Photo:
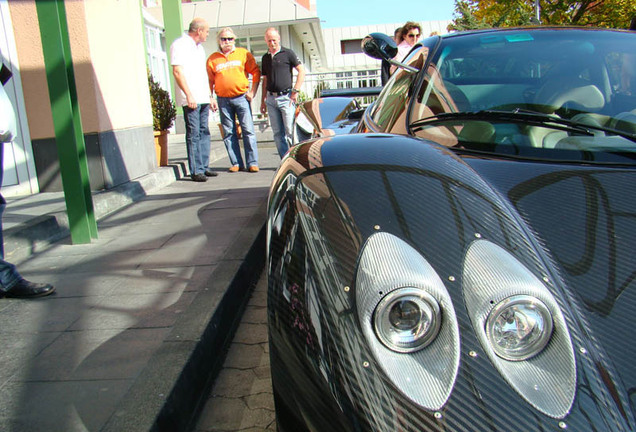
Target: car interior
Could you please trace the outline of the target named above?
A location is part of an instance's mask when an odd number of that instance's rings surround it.
[[[557,117],[597,128],[578,134],[571,128],[543,124],[535,122],[483,120],[467,117],[462,120],[458,118],[417,129],[415,135],[430,139],[441,133],[435,129],[444,128],[446,138],[450,133],[456,137],[441,144],[446,145],[487,144],[492,148],[499,146],[569,149],[619,148],[626,149],[634,148],[634,141],[626,140],[610,130],[634,135],[636,131],[636,87],[633,94],[629,85],[636,84],[636,56],[627,50],[627,43],[621,44],[619,40],[557,39],[555,31],[538,34],[522,32],[490,39],[484,35],[479,43],[462,41],[463,45],[449,44],[427,69],[426,84],[421,88],[416,105],[411,113],[411,122],[447,112],[520,111]]]

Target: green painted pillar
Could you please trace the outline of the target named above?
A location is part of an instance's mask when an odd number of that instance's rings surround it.
[[[90,243],[92,238],[97,238],[97,226],[94,213],[89,178],[87,159],[73,69],[65,8],[63,0],[35,1],[38,15],[51,106],[62,181],[72,241],[74,243]]]
[[[162,0],[162,7],[165,33],[166,47],[169,62],[170,62],[170,47],[173,42],[183,34],[184,30],[182,19],[182,13],[181,0]],[[173,101],[176,94],[174,77],[171,70],[172,65],[169,63],[170,73],[169,72],[172,97]]]

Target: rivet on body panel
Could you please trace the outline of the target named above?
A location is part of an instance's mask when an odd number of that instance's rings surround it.
[[[364,361],[362,364],[364,368],[368,368],[370,365],[368,361]]]
[[[580,347],[579,350],[581,354],[587,354],[587,350],[583,347]]]
[[[345,292],[349,292],[350,291],[350,287],[349,286],[345,286],[344,289]]]
[[[452,282],[456,281],[455,280],[455,277],[451,275],[451,276],[448,277],[448,280]]]
[[[478,357],[478,355],[476,351],[472,350],[470,351],[469,352],[469,356],[474,358]]]
[[[440,412],[436,412],[435,411],[434,416],[436,419],[440,419],[442,418],[442,414]]]
[[[567,427],[568,427],[566,423],[562,421],[561,420],[558,424],[559,428],[563,429],[567,429]]]
[[[482,236],[480,233],[475,233],[475,235],[474,233],[475,237],[479,239],[483,237]]]

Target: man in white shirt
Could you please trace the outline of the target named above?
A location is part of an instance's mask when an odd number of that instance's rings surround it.
[[[190,23],[188,32],[173,42],[170,49],[173,74],[178,87],[175,103],[183,108],[186,131],[186,143],[189,168],[192,180],[198,182],[206,182],[208,177],[216,176],[217,173],[209,170],[210,136],[208,125],[210,102],[211,97],[206,69],[206,55],[202,43],[206,41],[209,33],[209,25],[203,18],[196,18]]]

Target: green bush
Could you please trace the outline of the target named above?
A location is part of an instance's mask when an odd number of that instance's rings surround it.
[[[148,77],[153,117],[153,129],[156,131],[163,131],[169,129],[173,124],[176,117],[176,108],[170,97],[170,94],[159,85],[153,78],[152,74],[148,73]]]

